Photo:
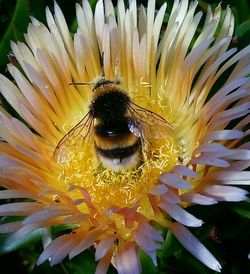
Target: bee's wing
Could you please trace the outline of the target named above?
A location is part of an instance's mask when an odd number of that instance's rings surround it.
[[[75,149],[79,149],[81,145],[83,145],[86,140],[90,135],[92,131],[93,127],[93,122],[94,120],[90,110],[80,122],[69,131],[59,142],[56,147],[54,151],[53,156],[54,161],[58,162],[60,163],[69,161],[68,156],[70,152]]]
[[[138,137],[143,138],[162,138],[173,134],[173,128],[169,122],[165,119],[159,115],[153,112],[139,106],[131,102],[129,107],[128,110],[130,115],[132,119],[128,122],[129,129],[132,133]]]

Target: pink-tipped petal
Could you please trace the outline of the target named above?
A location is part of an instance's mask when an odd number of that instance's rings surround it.
[[[37,265],[39,265],[41,264],[49,258],[54,254],[55,254],[58,249],[62,246],[64,242],[67,242],[70,237],[70,235],[62,235],[51,242],[44,250],[41,254],[37,261]]]
[[[101,233],[102,232],[98,229],[95,229],[95,230],[88,232],[78,244],[71,250],[69,254],[69,258],[71,259],[88,248],[92,245],[93,245],[95,241],[96,241],[98,237]]]
[[[78,239],[74,239],[73,236],[71,239],[67,239],[67,241],[61,243],[61,245],[57,248],[59,249],[54,250],[54,252],[50,258],[50,265],[53,266],[61,262],[69,253],[74,247],[77,243]]]
[[[20,221],[15,221],[17,222],[13,222],[2,224],[0,226],[0,233],[9,233],[17,231],[19,229],[20,229],[22,222]]]
[[[111,236],[108,236],[99,242],[97,246],[96,245],[95,260],[97,261],[104,257],[110,249],[114,243],[115,239],[116,239],[115,235]]]
[[[137,253],[134,245],[132,244],[127,244],[127,246],[121,250],[118,256],[116,256],[115,261],[115,263],[117,270],[119,274],[140,274],[141,272],[141,266],[138,254]]]
[[[109,266],[110,265],[113,253],[113,249],[112,249],[110,250],[109,250],[105,256],[98,262],[97,267],[95,273],[96,274],[106,274],[108,270]]]
[[[30,214],[39,210],[43,207],[42,206],[35,202],[16,202],[18,203],[5,204],[0,206],[0,216],[24,216]]]

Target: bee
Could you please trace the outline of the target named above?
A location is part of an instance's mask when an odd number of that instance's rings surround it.
[[[136,167],[141,159],[146,157],[146,151],[147,141],[151,138],[161,138],[165,137],[173,132],[173,128],[169,122],[158,114],[139,106],[133,102],[127,92],[122,88],[118,79],[112,80],[108,80],[102,75],[96,82],[92,83],[93,87],[92,92],[92,99],[87,113],[78,124],[77,124],[60,140],[55,149],[54,154],[54,159],[58,162],[68,162],[68,153],[75,147],[79,148],[79,145],[83,145],[87,139],[92,138],[97,157],[102,164],[104,168],[114,171],[118,171],[130,169]],[[83,83],[72,83],[75,84],[85,84]]]

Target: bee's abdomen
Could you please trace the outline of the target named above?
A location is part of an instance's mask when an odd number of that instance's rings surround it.
[[[118,171],[122,170],[129,169],[136,166],[138,162],[140,153],[140,148],[141,144],[140,139],[130,132],[126,131],[122,133],[109,130],[100,131],[101,127],[98,128],[100,129],[96,131],[95,138],[95,146],[97,154],[104,167],[105,167],[114,171]]]
[[[98,153],[106,158],[113,159],[121,159],[126,158],[136,153],[138,150],[140,146],[140,144],[139,140],[132,145],[124,147],[118,147],[110,149],[104,149],[97,146],[96,145],[96,149]]]

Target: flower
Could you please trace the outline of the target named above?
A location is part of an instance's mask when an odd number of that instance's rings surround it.
[[[220,264],[198,239],[193,236],[186,227],[200,227],[203,222],[184,209],[192,204],[209,205],[222,201],[241,201],[246,199],[247,192],[236,186],[249,184],[250,174],[246,169],[249,165],[249,144],[243,141],[249,132],[245,129],[249,121],[249,64],[250,50],[249,46],[240,51],[229,47],[233,32],[234,18],[228,7],[222,20],[220,6],[213,12],[209,9],[200,33],[196,36],[202,16],[201,12],[195,13],[197,2],[175,1],[166,28],[162,26],[167,4],[155,11],[155,1],[149,0],[147,8],[140,6],[138,17],[136,1],[131,1],[127,10],[123,1],[118,1],[116,12],[111,1],[97,1],[94,14],[88,2],[76,6],[78,29],[72,38],[59,6],[55,3],[55,16],[46,8],[47,27],[33,18],[25,37],[26,43],[10,43],[20,67],[9,64],[7,68],[17,84],[14,84],[4,76],[0,76],[0,89],[2,94],[24,121],[16,119],[1,107],[0,112],[1,123],[0,164],[1,169],[0,182],[5,189],[0,192],[1,198],[26,200],[0,205],[1,216],[25,216],[24,220],[0,225],[0,232],[14,232],[9,241],[14,241],[39,228],[48,228],[61,224],[72,224],[72,232],[57,237],[48,243],[38,260],[38,265],[48,259],[53,266],[68,256],[72,258],[91,246],[95,246],[95,257],[98,262],[96,273],[105,273],[112,262],[119,273],[140,273],[139,249],[143,250],[157,266],[156,252],[164,240],[158,226],[170,230],[185,248],[208,267],[219,272],[221,268]],[[94,146],[90,143],[69,148],[68,158],[63,164],[52,160],[55,147],[64,135],[81,120],[88,110],[92,94],[91,85],[68,85],[77,82],[91,82],[101,74],[100,56],[103,52],[104,73],[107,79],[115,79],[117,69],[121,77],[121,88],[127,91],[133,102],[162,116],[173,126],[174,133],[157,139],[150,139],[146,151],[146,160],[141,162],[137,168],[116,172],[102,167],[95,154]],[[219,86],[217,81],[229,68],[233,68],[225,83]],[[231,126],[231,121],[237,122]]]

